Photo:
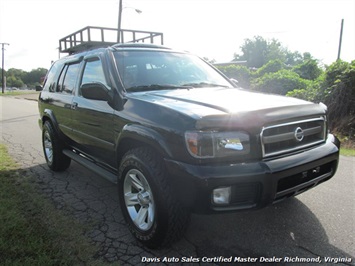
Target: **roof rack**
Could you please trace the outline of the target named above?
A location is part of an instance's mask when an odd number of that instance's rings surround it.
[[[67,36],[59,40],[59,52],[63,53],[67,53],[71,54],[96,48],[112,46],[112,45],[117,44],[118,30],[117,28],[96,27],[88,26]],[[119,33],[120,33],[120,37],[121,43],[143,43],[148,42],[152,44],[159,42],[160,45],[163,45],[163,33],[137,30],[133,30],[121,29]]]
[[[160,45],[148,43],[117,43],[119,44],[115,44],[111,47],[116,49],[123,48],[149,48],[166,49],[171,50],[171,48]]]

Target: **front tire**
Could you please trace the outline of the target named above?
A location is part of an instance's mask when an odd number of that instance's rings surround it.
[[[54,171],[63,171],[67,169],[71,163],[71,159],[62,153],[63,149],[63,145],[57,134],[53,128],[52,124],[48,121],[46,121],[43,126],[42,137],[42,142],[44,154],[47,164],[50,169]]]
[[[132,234],[137,239],[149,248],[157,248],[161,246],[166,246],[182,237],[188,224],[190,215],[188,211],[177,201],[172,189],[167,178],[161,158],[155,152],[148,148],[137,148],[131,150],[126,153],[121,162],[118,179],[119,185],[119,200],[122,212]]]

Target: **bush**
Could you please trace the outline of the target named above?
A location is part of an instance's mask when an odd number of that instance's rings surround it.
[[[321,91],[323,93],[324,103],[328,106],[329,114],[330,126],[340,133],[354,138],[355,130],[355,60],[350,63],[339,60],[327,68],[324,82]]]
[[[279,71],[284,68],[284,64],[279,60],[273,60],[271,61],[270,61],[266,64],[257,70],[255,74],[255,77],[260,77],[268,73],[274,73]]]
[[[324,102],[324,96],[321,92],[321,86],[324,82],[325,77],[325,73],[323,71],[322,73],[316,80],[307,82],[308,86],[304,89],[296,89],[287,93],[286,96],[293,97],[313,102]]]
[[[305,89],[310,86],[310,81],[300,78],[298,74],[289,70],[284,70],[284,69],[274,73],[268,73],[261,77],[253,80],[252,87],[254,90],[265,92],[278,94],[285,95],[290,91],[296,90]]]
[[[250,87],[250,82],[251,74],[248,68],[244,66],[237,65],[230,65],[228,66],[218,66],[217,68],[228,77],[231,78],[238,80],[238,83],[241,87],[248,88]]]

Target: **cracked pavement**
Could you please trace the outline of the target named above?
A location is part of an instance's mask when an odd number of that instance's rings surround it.
[[[34,176],[40,192],[52,201],[56,208],[66,210],[81,222],[90,226],[87,235],[99,250],[95,256],[101,258],[108,263],[117,262],[121,265],[144,265],[149,263],[143,262],[141,258],[177,258],[181,261],[183,257],[204,258],[223,257],[301,257],[310,258],[320,256],[324,264],[324,257],[338,258],[343,257],[352,258],[352,262],[343,265],[355,265],[354,225],[355,221],[354,197],[355,183],[355,158],[342,157],[338,172],[334,178],[318,187],[295,198],[258,211],[215,215],[192,215],[191,222],[183,239],[169,247],[157,250],[151,250],[143,246],[133,238],[126,226],[119,208],[117,190],[115,185],[73,162],[67,171],[60,173],[51,172],[45,163],[41,143],[41,134],[38,124],[37,102],[26,99],[10,97],[1,97],[1,116],[0,127],[1,141],[7,145],[10,153],[21,166],[26,174]],[[182,263],[186,265],[211,265],[219,263],[200,262],[198,263]],[[163,265],[178,264],[166,262],[158,265]]]

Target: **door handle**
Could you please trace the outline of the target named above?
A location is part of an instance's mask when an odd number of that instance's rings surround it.
[[[77,102],[73,102],[71,106],[71,109],[74,110],[77,108],[78,104]]]

